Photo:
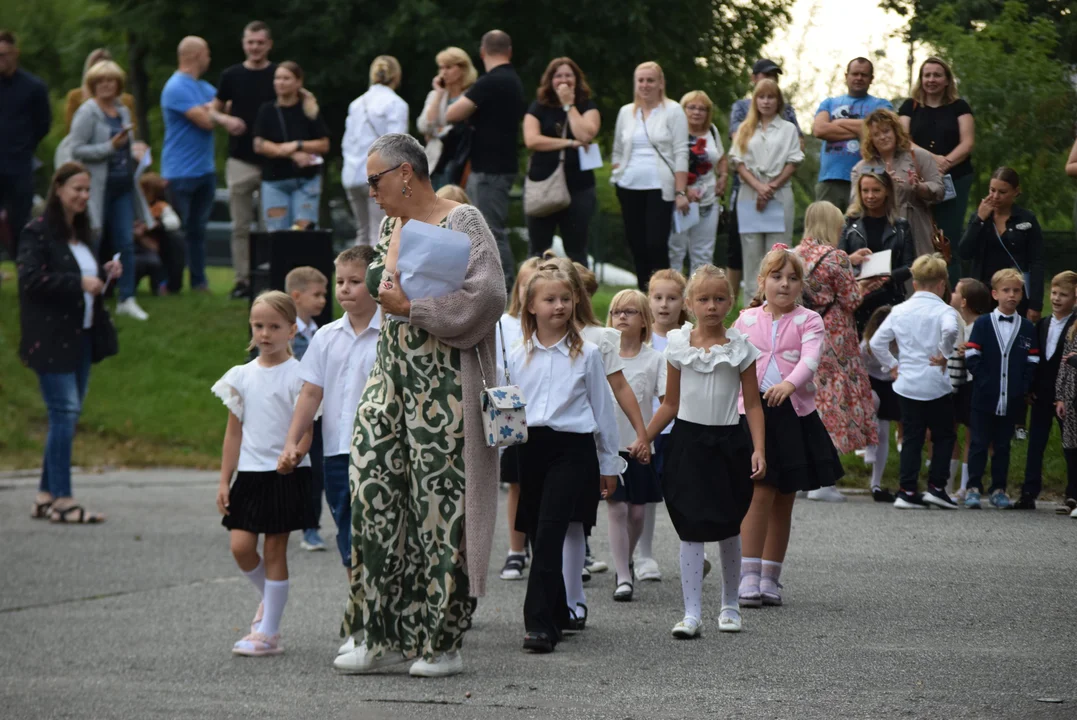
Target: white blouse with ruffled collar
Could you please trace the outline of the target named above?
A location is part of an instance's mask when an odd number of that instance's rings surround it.
[[[740,331],[731,328],[726,330],[727,344],[714,345],[707,349],[694,347],[690,343],[692,323],[685,323],[682,327],[669,332],[665,356],[670,365],[681,373],[678,419],[703,425],[716,426],[736,425],[739,421],[738,398],[741,387],[740,374],[750,368],[760,353]]]

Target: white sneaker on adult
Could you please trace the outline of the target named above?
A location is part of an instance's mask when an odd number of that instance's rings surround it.
[[[1070,513],[1070,517],[1076,519],[1077,519],[1077,509],[1075,509]]]
[[[339,647],[338,652],[338,656],[346,654],[351,652],[356,649],[356,642],[354,636],[348,638],[348,640]]]
[[[138,304],[134,297],[131,297],[118,303],[116,307],[116,314],[119,316],[127,316],[137,320],[143,321],[148,320],[149,316]]]
[[[657,563],[653,558],[640,558],[635,569],[635,573],[637,581],[662,581],[662,575]]]
[[[356,646],[354,650],[336,657],[333,663],[334,668],[344,674],[359,674],[375,672],[388,667],[406,662],[407,660],[401,653],[392,652],[375,659],[372,653],[368,651],[367,644],[363,642]]]
[[[808,499],[813,501],[836,502],[845,502],[846,498],[832,485],[827,487],[819,488],[808,492]]]
[[[415,661],[409,669],[409,674],[414,677],[446,677],[462,673],[464,668],[461,654],[457,651],[442,654],[436,657],[433,661],[429,662],[421,658]]]

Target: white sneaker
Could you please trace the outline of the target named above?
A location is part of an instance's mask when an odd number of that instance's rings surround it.
[[[845,502],[846,498],[833,486],[829,486],[813,490],[808,492],[808,500],[830,502]]]
[[[635,574],[638,581],[662,581],[662,575],[657,563],[653,558],[641,558],[636,566]]]
[[[118,303],[116,307],[116,314],[130,317],[137,320],[143,321],[148,320],[149,316],[138,304],[134,297],[131,297]]]
[[[346,654],[351,652],[355,650],[356,646],[355,638],[350,636],[347,641],[340,646],[338,650],[338,656]]]
[[[338,656],[333,663],[334,668],[344,674],[358,674],[374,672],[395,665],[407,662],[407,658],[397,652],[386,653],[381,657],[375,659],[369,651],[365,641],[349,652]]]
[[[460,674],[463,670],[463,662],[459,651],[440,654],[432,662],[428,662],[421,658],[414,662],[409,669],[409,674],[414,677],[445,677]]]
[[[1075,509],[1070,513],[1070,517],[1076,519],[1077,519],[1077,509]]]

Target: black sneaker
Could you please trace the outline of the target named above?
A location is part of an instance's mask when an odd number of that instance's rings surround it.
[[[923,503],[944,509],[956,509],[959,507],[949,496],[945,489],[929,486],[928,490],[921,497]]]
[[[506,561],[500,573],[500,579],[508,581],[523,580],[523,571],[525,564],[525,556],[522,554],[510,553],[507,557]]]
[[[882,488],[873,488],[872,493],[873,501],[881,503],[893,503],[895,500],[893,493],[886,489]]]
[[[1017,510],[1036,510],[1035,498],[1030,495],[1022,495],[1019,500],[1011,505],[1010,509]]]
[[[230,298],[236,300],[249,299],[251,295],[251,289],[249,284],[237,283],[230,292]]]
[[[893,504],[894,507],[900,509],[927,509],[927,506],[919,493],[910,493],[903,491],[899,491]]]

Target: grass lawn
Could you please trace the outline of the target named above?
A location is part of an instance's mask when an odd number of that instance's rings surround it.
[[[212,469],[217,467],[227,412],[208,389],[230,366],[245,362],[247,303],[227,299],[233,278],[228,268],[209,268],[212,295],[156,298],[142,293],[138,300],[152,318],[144,324],[124,317],[116,318],[121,354],[93,367],[90,386],[75,442],[74,463],[84,467],[124,467],[177,466]],[[17,355],[19,332],[16,284],[12,278],[0,288],[0,470],[39,468],[47,424],[35,374],[21,365]],[[1063,491],[1065,470],[1057,428],[1052,434],[1044,466],[1045,489],[1057,494]],[[847,474],[841,485],[867,487],[869,470],[860,459],[851,454],[843,459]],[[1017,493],[1023,475],[1027,442],[1013,442],[1010,490]],[[602,287],[593,300],[597,317],[604,318],[611,298],[619,288]],[[892,446],[886,474],[888,486],[896,487],[898,455]],[[8,262],[2,269],[12,275],[15,268]]]

